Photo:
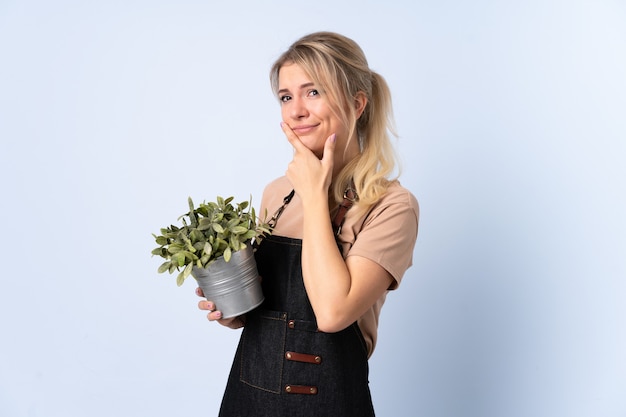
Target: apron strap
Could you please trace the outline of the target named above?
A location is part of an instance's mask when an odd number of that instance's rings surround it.
[[[354,202],[358,200],[358,196],[354,187],[353,183],[344,191],[344,198],[342,202],[339,206],[336,213],[332,220],[333,230],[336,237],[338,237],[341,232],[341,229],[343,225],[347,211],[351,208]]]
[[[332,225],[335,238],[340,249],[341,249],[341,245],[339,244],[338,237],[341,232],[342,227],[345,220],[345,216],[348,211],[358,199],[358,197],[353,181],[351,184],[345,191],[343,195],[344,199],[339,205],[335,214],[332,220]],[[292,189],[290,193],[283,198],[283,203],[276,211],[268,223],[267,223],[271,231],[276,225],[278,220],[284,211],[286,207],[291,201],[296,191]]]
[[[290,202],[295,194],[295,190],[292,189],[290,193],[286,196],[284,197],[282,206],[278,208],[278,209],[274,214],[267,224],[270,228],[270,230],[274,228],[275,227],[278,220],[282,214],[286,207]]]

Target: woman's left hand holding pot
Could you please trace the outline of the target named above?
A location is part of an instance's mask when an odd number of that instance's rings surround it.
[[[223,319],[219,310],[216,310],[215,303],[209,300],[202,300],[197,303],[200,310],[208,311],[207,317],[209,321],[216,321],[222,325],[229,328],[234,329],[240,328],[244,326],[245,322],[245,316],[240,316]],[[196,288],[196,294],[200,297],[204,297],[204,294],[201,288]]]

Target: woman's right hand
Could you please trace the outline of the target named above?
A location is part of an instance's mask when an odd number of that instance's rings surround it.
[[[239,316],[230,318],[222,319],[222,312],[215,310],[215,304],[211,301],[206,300],[198,301],[198,307],[202,310],[209,311],[207,317],[209,321],[216,321],[222,325],[229,328],[234,329],[240,328],[244,326],[245,322],[245,316]],[[196,288],[196,294],[200,297],[204,297],[204,294],[201,288]]]

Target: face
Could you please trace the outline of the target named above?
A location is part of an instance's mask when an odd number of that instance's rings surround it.
[[[307,147],[320,158],[322,158],[325,141],[331,134],[336,133],[336,150],[343,149],[347,140],[347,134],[348,130],[343,123],[333,112],[326,96],[320,86],[315,84],[302,68],[297,64],[290,63],[282,66],[279,71],[279,77],[278,96],[281,103],[281,113],[283,121],[289,125]],[[356,144],[358,153],[358,144],[355,140],[350,142]]]

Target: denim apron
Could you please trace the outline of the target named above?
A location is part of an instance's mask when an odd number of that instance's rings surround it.
[[[224,417],[275,417],[290,416],[307,417],[374,416],[368,381],[368,366],[366,345],[356,322],[338,333],[326,333],[318,331],[314,314],[304,287],[301,266],[301,240],[277,236],[269,236],[262,241],[255,255],[265,297],[264,304],[246,315],[246,324],[242,333],[223,398],[219,416]]]

